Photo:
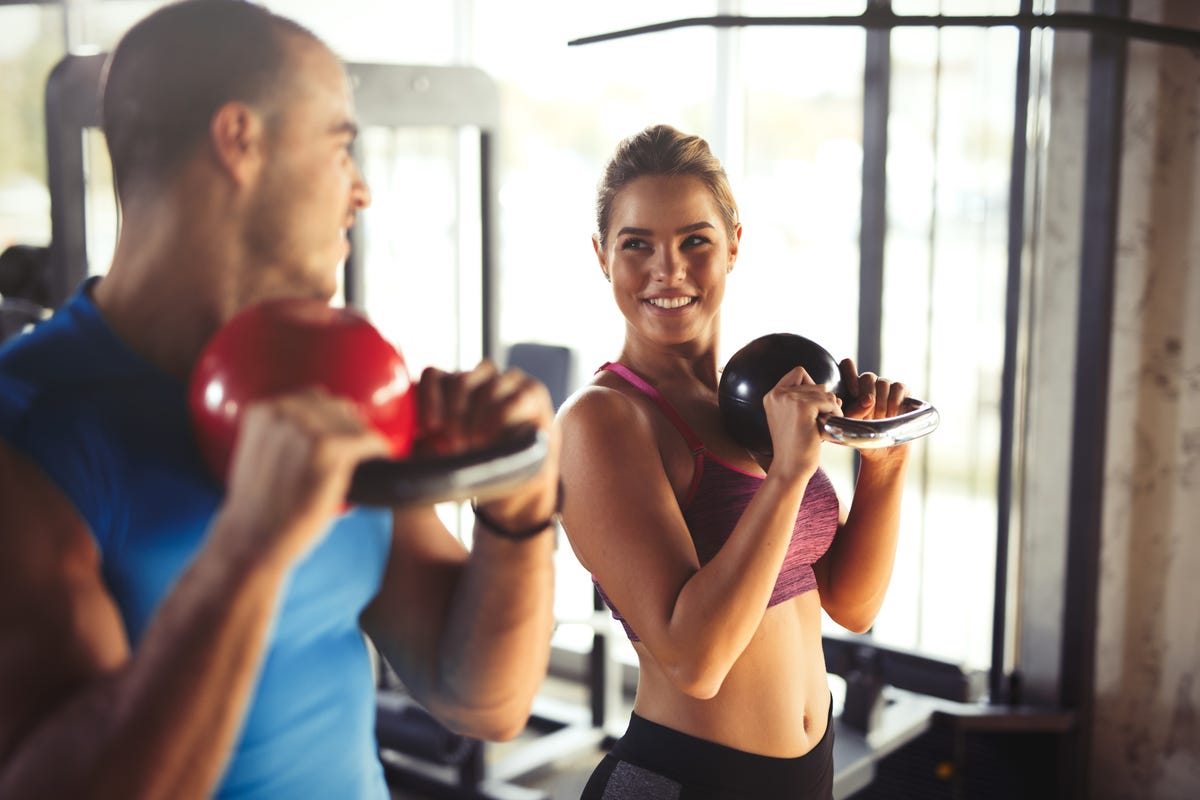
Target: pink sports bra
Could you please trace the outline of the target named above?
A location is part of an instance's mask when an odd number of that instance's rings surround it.
[[[695,466],[692,480],[682,507],[683,515],[702,566],[711,560],[727,540],[751,500],[762,484],[763,478],[743,471],[722,461],[711,454],[673,406],[651,385],[621,364],[607,362],[596,371],[611,371],[652,400],[681,433],[692,452]],[[839,505],[836,493],[826,473],[819,468],[809,481],[793,530],[793,535],[769,603],[771,607],[818,587],[812,566],[828,549],[838,528]],[[639,639],[593,576],[597,590],[633,642]]]

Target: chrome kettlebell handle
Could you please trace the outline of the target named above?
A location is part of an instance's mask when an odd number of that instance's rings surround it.
[[[884,448],[906,443],[932,433],[940,424],[940,416],[936,408],[927,402],[909,397],[902,402],[901,413],[895,417],[868,420],[832,415],[824,415],[818,420],[823,440],[859,449],[871,449]]]

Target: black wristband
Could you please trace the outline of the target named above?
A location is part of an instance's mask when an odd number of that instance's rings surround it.
[[[516,530],[511,530],[501,525],[480,508],[475,500],[471,500],[471,507],[476,519],[484,529],[499,537],[515,541],[525,540],[533,537],[556,524],[562,507],[563,488],[560,480],[556,490],[555,510],[548,519],[527,527]]]

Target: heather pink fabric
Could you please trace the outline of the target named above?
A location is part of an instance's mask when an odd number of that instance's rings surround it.
[[[705,565],[720,551],[764,479],[745,472],[724,462],[709,454],[703,444],[678,413],[656,389],[623,365],[609,362],[599,367],[621,377],[652,400],[678,429],[692,450],[695,466],[693,477],[683,507],[683,515],[691,535],[700,564]],[[776,605],[818,587],[812,565],[827,551],[837,530],[839,511],[837,495],[826,473],[819,468],[809,482],[794,526],[792,538],[768,606]],[[599,593],[634,642],[639,639],[593,577]]]

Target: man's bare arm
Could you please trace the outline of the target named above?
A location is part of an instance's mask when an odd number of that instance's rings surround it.
[[[243,429],[245,444],[235,457],[233,485],[198,554],[164,600],[135,651],[131,651],[119,614],[101,579],[98,554],[90,533],[68,500],[34,465],[0,442],[0,797],[206,798],[212,794],[239,734],[285,578],[292,564],[324,530],[340,507],[354,463],[387,450],[381,439],[365,430],[347,407],[328,408],[327,398],[300,398],[255,410]]]
[[[283,572],[262,569],[251,579],[214,555],[200,557],[166,601],[133,658],[118,611],[100,578],[99,557],[89,531],[60,492],[32,464],[0,445],[0,654],[0,797],[198,797],[210,794],[233,742]]]
[[[482,504],[483,511],[495,522],[513,531],[546,526],[527,539],[512,542],[477,521],[470,552],[445,529],[432,508],[396,511],[394,518],[393,548],[380,593],[362,615],[363,627],[418,701],[451,728],[483,739],[508,739],[523,730],[534,697],[546,673],[553,623],[553,559],[558,482],[558,446],[549,394],[544,385],[515,369],[500,374],[489,361],[466,373],[449,374],[426,369],[419,384],[422,431],[454,447],[480,447],[509,431],[532,425],[549,434],[551,443],[543,469],[533,478]]]
[[[432,509],[420,512],[398,513],[391,557],[381,593],[363,615],[364,628],[412,694],[449,728],[480,739],[509,740],[525,727],[532,701],[546,673],[553,623],[553,554],[556,533],[553,526],[526,541],[505,541],[476,525],[473,545],[469,553],[446,530]]]

